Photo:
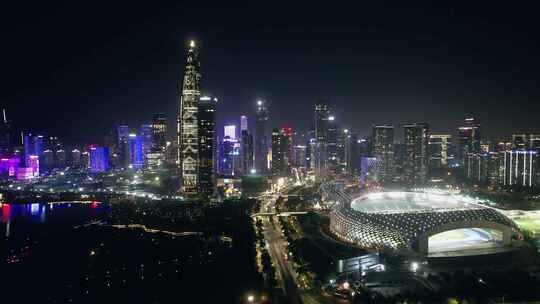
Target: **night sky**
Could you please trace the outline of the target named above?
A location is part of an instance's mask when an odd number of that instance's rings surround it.
[[[19,126],[49,135],[58,135],[72,141],[97,140],[108,132],[116,121],[135,125],[150,121],[152,113],[163,112],[168,115],[171,138],[174,132],[178,102],[177,87],[183,71],[187,42],[192,38],[198,41],[203,77],[202,90],[219,98],[219,123],[237,122],[239,114],[252,114],[255,100],[260,97],[269,101],[272,126],[290,125],[296,128],[307,128],[311,124],[314,103],[319,96],[329,99],[336,112],[336,118],[362,135],[368,135],[372,123],[392,123],[396,125],[396,137],[401,137],[403,122],[429,121],[434,133],[453,133],[467,112],[478,112],[487,136],[508,136],[515,132],[540,132],[540,33],[537,18],[538,7],[516,6],[519,2],[446,4],[435,0],[437,6],[409,7],[380,4],[346,7],[327,1],[325,6],[302,5],[272,1],[252,1],[251,7],[232,7],[233,0],[216,7],[193,0],[187,4],[154,1],[105,3],[92,1],[36,2],[2,5],[0,51],[2,79],[0,105],[8,107],[8,115]]]

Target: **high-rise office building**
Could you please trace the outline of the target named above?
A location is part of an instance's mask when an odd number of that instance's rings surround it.
[[[272,161],[271,166],[272,176],[277,177],[285,177],[288,175],[290,168],[290,164],[289,159],[291,151],[291,138],[292,132],[287,132],[290,131],[286,128],[278,129],[277,128],[272,130]]]
[[[224,128],[224,137],[228,137],[232,140],[236,140],[237,139],[236,132],[236,125],[232,124],[233,125],[225,125]]]
[[[198,56],[198,51],[194,41],[191,41],[187,53],[187,58],[182,85],[182,90],[180,96],[180,106],[177,124],[178,159],[179,167],[181,171],[181,191],[186,195],[196,194],[198,190],[198,183],[199,179],[198,172],[199,149],[198,145],[199,141],[198,134],[198,106],[200,95],[200,64]]]
[[[199,192],[208,196],[213,194],[215,181],[215,170],[216,140],[216,109],[217,99],[209,96],[202,96],[199,101],[198,114],[199,149]]]
[[[247,116],[243,115],[241,115],[240,120],[240,129],[241,131],[248,130],[248,121]]]
[[[44,144],[44,137],[41,135],[35,135],[35,136],[30,133],[22,133],[23,147],[23,152],[24,150],[23,159],[23,166],[30,167],[29,163],[33,161],[30,160],[30,156],[36,156],[38,160],[40,160],[43,158]]]
[[[459,127],[458,132],[458,144],[459,148],[458,153],[459,161],[461,166],[466,166],[467,155],[470,153],[481,153],[481,133],[480,124],[478,118],[474,115],[468,115],[465,119],[463,126]]]
[[[12,149],[12,136],[11,132],[12,132],[10,123],[8,120],[6,110],[4,107],[2,110],[2,119],[0,122],[0,156],[4,156],[11,155]]]
[[[117,138],[116,145],[116,154],[118,155],[119,165],[122,168],[128,168],[130,163],[129,134],[130,134],[128,125],[119,125],[116,129]]]
[[[104,147],[92,146],[90,148],[90,170],[95,173],[108,171],[109,167],[109,151],[108,147]]]
[[[365,185],[379,180],[377,176],[378,168],[377,170],[378,162],[378,161],[376,157],[372,157],[364,156],[360,158],[362,159],[361,160],[360,181],[362,185]]]
[[[81,152],[80,150],[75,148],[71,152],[71,166],[78,168],[81,166]]]
[[[344,144],[343,138],[344,134],[342,129],[337,126],[337,122],[334,115],[330,114],[328,117],[326,139],[326,149],[327,153],[326,164],[326,168],[331,170],[336,171],[341,162],[342,158],[341,157],[343,152]]]
[[[344,159],[345,171],[350,174],[354,175],[358,175],[360,172],[360,158],[358,141],[358,137],[357,133],[350,131],[346,132],[343,132],[345,137],[344,148],[344,153],[343,157]]]
[[[165,114],[159,113],[154,114],[152,122],[152,141],[154,149],[158,151],[164,152],[166,145],[166,137],[167,129],[166,118]]]
[[[540,135],[534,134],[513,134],[512,137],[512,149],[519,150],[527,150],[525,149],[534,150],[540,150]]]
[[[147,164],[147,155],[152,152],[153,144],[153,128],[152,124],[144,124],[140,126],[138,134],[141,140],[143,155],[143,160],[144,164]]]
[[[269,118],[268,109],[264,100],[258,100],[257,103],[256,117],[255,128],[255,168],[257,172],[262,175],[267,174],[268,168],[269,131],[268,128]]]
[[[241,150],[242,164],[243,174],[250,174],[254,168],[254,164],[253,135],[249,132],[248,125],[248,120],[247,116],[243,115],[241,117]]]
[[[539,154],[540,152],[540,134],[530,134],[529,137],[529,149],[536,151],[538,151]]]
[[[393,162],[393,173],[395,177],[399,177],[403,180],[405,176],[404,172],[405,172],[404,168],[406,157],[406,146],[404,143],[397,141],[398,142],[394,142],[393,149],[394,153]]]
[[[220,145],[219,158],[219,168],[220,174],[232,176],[236,175],[240,175],[240,168],[241,164],[240,155],[240,143],[236,140],[232,139],[228,136],[223,138],[223,139]]]
[[[130,133],[128,138],[129,150],[129,156],[130,164],[131,168],[136,169],[140,169],[144,166],[143,146],[141,137],[134,133]]]
[[[530,187],[540,185],[539,160],[538,152],[531,150],[510,150],[504,152],[502,160],[503,160],[504,165],[502,169],[502,175],[503,185],[511,186],[512,185],[518,185]]]
[[[86,151],[82,151],[81,156],[81,168],[87,169],[89,166],[90,165],[89,152],[85,150]]]
[[[312,173],[315,173],[316,161],[315,159],[316,155],[316,145],[315,130],[313,129],[308,131],[305,138],[306,142],[306,170]]]
[[[307,161],[309,158],[307,154],[307,146],[304,144],[296,144],[294,145],[293,146],[293,157],[291,161],[291,166],[298,168],[306,169],[307,167]]]
[[[55,152],[55,163],[56,167],[62,169],[63,167],[64,169],[67,164],[67,160],[66,151],[64,147],[59,147]]]
[[[394,167],[393,160],[394,162],[394,127],[391,125],[373,125],[373,134],[372,139],[373,155],[377,160],[376,170],[377,172],[377,179],[380,181],[389,181],[393,179]]]
[[[414,183],[423,183],[427,180],[428,172],[428,162],[429,158],[428,154],[429,136],[429,125],[426,123],[416,123],[412,124],[408,124],[404,126],[404,139],[405,149],[404,172],[404,176],[406,181]]]
[[[43,152],[42,163],[42,168],[47,171],[51,170],[55,167],[54,158],[54,154],[53,150],[49,149],[50,148],[45,148]]]
[[[65,149],[64,146],[58,137],[54,136],[50,136],[46,138],[43,164],[50,169],[56,168],[63,169],[66,165]],[[49,151],[52,155],[52,163],[47,163],[50,159],[45,160],[45,151]]]
[[[453,150],[452,137],[451,135],[440,135],[430,134],[429,141],[429,163],[430,169],[445,168],[449,168],[454,158]]]
[[[0,174],[4,177],[15,177],[20,166],[20,158],[16,156],[12,156],[14,157],[4,157],[0,158]]]
[[[528,148],[528,144],[529,144],[528,140],[528,136],[525,134],[513,134],[512,137],[512,149],[521,150]]]
[[[350,130],[346,128],[339,128],[337,131],[337,136],[335,157],[335,168],[340,170],[341,171],[345,170],[346,172],[347,153],[346,148],[348,139],[350,134]]]
[[[294,132],[292,128],[293,127],[285,126],[281,128],[281,132],[283,136],[284,136],[286,140],[285,145],[286,143],[286,149],[285,151],[286,163],[289,171],[293,157],[293,144],[294,144],[293,140],[293,136]]]
[[[294,130],[291,143],[292,154],[290,162],[291,167],[302,169],[302,172],[305,172],[308,168],[307,162],[308,156],[307,151],[308,153],[307,142],[307,133],[303,132],[295,131]]]
[[[330,114],[330,110],[327,101],[321,99],[317,101],[315,106],[314,125],[315,139],[312,153],[314,168],[313,168],[316,178],[324,178],[328,164],[328,154],[329,132],[330,127],[329,123],[332,122],[332,130],[336,131],[333,122],[335,118]],[[334,134],[330,134],[333,138]]]

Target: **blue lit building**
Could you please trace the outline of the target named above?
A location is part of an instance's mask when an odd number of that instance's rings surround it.
[[[152,124],[143,124],[139,129],[139,133],[138,135],[141,139],[142,149],[143,159],[144,163],[146,163],[146,159],[148,154],[151,152],[153,144],[153,129]]]
[[[129,154],[130,166],[134,169],[140,169],[142,168],[144,164],[143,151],[142,138],[136,134],[129,134],[128,142],[129,146]]]
[[[90,170],[93,172],[104,172],[108,170],[109,168],[109,149],[106,147],[101,147],[91,146],[90,149]]]

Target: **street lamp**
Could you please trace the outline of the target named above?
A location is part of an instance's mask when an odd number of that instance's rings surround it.
[[[248,295],[247,299],[248,303],[254,303],[255,298],[254,295]]]

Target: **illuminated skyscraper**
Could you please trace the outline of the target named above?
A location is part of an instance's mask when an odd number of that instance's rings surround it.
[[[59,147],[55,152],[55,164],[57,168],[63,168],[66,166],[67,162],[66,152],[64,148],[63,147]]]
[[[42,167],[43,168],[48,171],[54,168],[54,154],[52,150],[48,148],[45,148],[44,152],[43,150]]]
[[[318,178],[324,177],[328,164],[328,154],[329,134],[334,138],[336,130],[333,124],[334,118],[330,113],[329,106],[325,100],[320,99],[315,105],[314,122],[315,140],[312,146],[313,150],[312,153],[315,176]],[[330,128],[330,122],[332,122],[332,128]]]
[[[430,135],[429,146],[429,156],[430,154],[429,166],[431,170],[434,170],[442,168],[448,168],[451,164],[454,159],[452,140],[452,135]]]
[[[78,149],[73,149],[71,153],[71,166],[78,168],[81,166],[81,151]]]
[[[538,152],[531,150],[510,150],[504,152],[502,159],[503,162],[502,175],[503,184],[508,186],[513,185],[517,185],[531,187],[540,185],[539,162]]]
[[[376,158],[374,157],[370,157],[364,156],[360,158],[362,159],[361,160],[360,181],[362,185],[365,185],[371,182],[374,182],[378,181],[377,172],[378,172],[377,168],[378,162]]]
[[[143,161],[145,165],[147,162],[147,155],[151,152],[153,144],[153,129],[152,124],[144,124],[140,126],[138,135],[141,139],[142,148],[143,156]]]
[[[343,158],[346,171],[350,174],[357,175],[360,173],[360,155],[359,150],[358,137],[357,133],[350,131],[346,132],[342,132],[345,138],[344,147],[344,153]]]
[[[285,153],[285,163],[287,174],[290,170],[290,168],[293,158],[293,135],[294,133],[292,128],[287,126],[285,126],[281,128],[281,132],[285,139],[285,144],[284,148],[286,148]]]
[[[540,153],[540,134],[530,134],[529,137],[529,149],[536,151],[539,153]]]
[[[26,167],[30,167],[29,162],[35,163],[30,160],[30,156],[35,156],[38,160],[42,159],[43,157],[44,143],[44,139],[42,135],[35,136],[29,133],[23,134],[22,135],[24,153],[23,162]],[[39,161],[37,162],[39,165]]]
[[[100,172],[104,172],[108,170],[109,166],[109,149],[106,147],[91,146],[90,149],[90,170],[95,173]]]
[[[376,168],[377,174],[376,174],[379,181],[388,181],[392,180],[394,171],[394,127],[391,125],[373,125],[373,155],[377,160]]]
[[[241,115],[240,120],[240,127],[241,131],[248,130],[248,123],[247,116],[243,115]]]
[[[461,167],[462,166],[465,166],[467,158],[469,153],[481,153],[481,133],[480,124],[478,118],[474,115],[470,115],[465,118],[465,122],[464,126],[458,128],[459,151],[458,154]]]
[[[527,135],[525,134],[513,134],[512,137],[512,149],[521,150],[528,148],[528,142]]]
[[[290,137],[285,128],[280,129],[273,129],[272,134],[272,157],[271,170],[272,176],[277,177],[285,177],[288,175],[290,167],[289,156],[291,144],[290,141]]]
[[[248,127],[248,120],[247,116],[241,115],[241,146],[242,168],[244,174],[249,174],[254,167],[253,160],[254,155],[253,154],[253,135],[249,132]]]
[[[180,100],[180,107],[177,125],[178,159],[179,167],[181,171],[181,191],[185,194],[196,194],[198,190],[199,175],[198,170],[199,150],[198,117],[198,106],[200,95],[200,81],[201,77],[200,70],[200,65],[198,57],[198,52],[194,41],[191,41],[188,50]]]
[[[259,99],[257,102],[255,138],[255,165],[257,172],[263,175],[267,173],[268,167],[268,153],[269,145],[268,132],[269,134],[268,126],[268,122],[269,118],[268,111],[265,101]]]
[[[12,150],[12,133],[11,126],[7,118],[7,116],[6,109],[2,109],[2,115],[0,123],[0,156],[6,156],[11,154]]]
[[[215,182],[215,166],[216,144],[216,110],[217,98],[206,96],[201,96],[199,103],[198,112],[199,152],[199,186],[200,192],[206,195],[210,195],[213,193]]]
[[[428,168],[428,161],[429,125],[426,123],[416,123],[412,124],[408,124],[404,126],[405,151],[404,168],[404,174],[405,180],[415,183],[423,183],[427,180]]]
[[[225,125],[224,128],[224,137],[228,137],[227,136],[232,140],[236,140],[236,125],[232,124],[234,125]]]
[[[134,169],[140,169],[142,168],[144,163],[143,152],[143,148],[142,141],[141,137],[136,134],[129,134],[129,152],[130,166]]]
[[[240,147],[238,141],[232,139],[228,136],[225,136],[220,145],[219,158],[219,170],[220,174],[232,176],[238,174],[239,163],[238,165],[239,160],[238,155],[239,157]]]
[[[120,167],[124,168],[128,167],[130,163],[129,134],[129,127],[126,125],[121,125],[117,127],[117,135],[116,152],[118,156],[119,162]]]
[[[152,122],[153,144],[154,150],[164,152],[166,145],[166,135],[167,129],[166,118],[165,114],[159,113],[154,114]]]

